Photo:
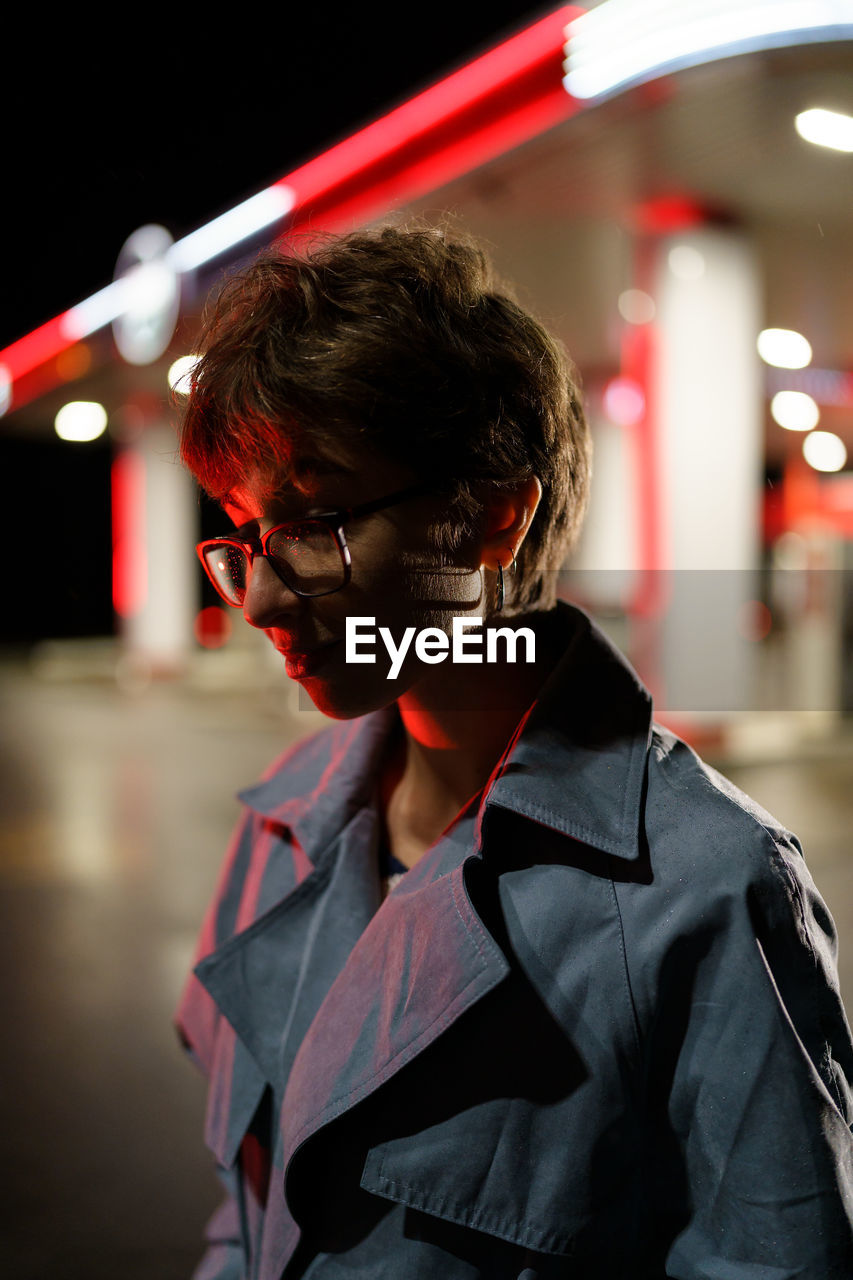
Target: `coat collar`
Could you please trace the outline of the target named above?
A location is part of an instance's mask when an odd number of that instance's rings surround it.
[[[645,769],[652,725],[652,697],[628,662],[583,610],[561,602],[556,620],[566,638],[564,655],[541,690],[538,699],[520,723],[486,792],[485,808],[508,810],[603,851],[629,860],[640,857],[640,828]]]
[[[652,720],[652,698],[625,658],[583,610],[560,601],[554,619],[565,651],[534,704],[522,719],[487,788],[483,811],[508,810],[618,857],[635,860],[639,855],[640,809]],[[254,811],[290,827],[315,865],[323,850],[367,802],[375,782],[377,765],[398,717],[393,706],[322,732],[275,764],[262,782],[239,796]]]
[[[348,722],[340,722],[289,749],[269,769],[260,783],[238,792],[238,798],[253,811],[290,829],[315,867],[327,848],[360,810],[369,805],[376,782],[377,767],[398,717],[395,706],[391,706]]]

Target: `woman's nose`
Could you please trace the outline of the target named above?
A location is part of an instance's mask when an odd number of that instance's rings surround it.
[[[260,629],[267,629],[284,615],[291,615],[303,608],[306,600],[297,595],[281,580],[265,557],[258,555],[253,558],[252,566],[248,573],[246,590],[242,606],[244,617],[249,624]]]

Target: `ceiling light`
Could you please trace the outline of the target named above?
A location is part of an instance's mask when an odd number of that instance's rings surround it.
[[[853,152],[853,116],[820,108],[812,108],[798,114],[795,119],[795,127],[800,136],[811,143],[844,152]]]
[[[167,375],[168,383],[172,391],[177,395],[186,396],[190,395],[192,374],[200,358],[198,355],[191,354],[180,357],[171,364]]]
[[[765,362],[776,367],[791,368],[803,368],[811,362],[812,350],[808,340],[796,331],[772,328],[763,330],[758,336],[757,341],[758,353]]]
[[[820,417],[820,410],[814,399],[806,393],[790,390],[784,390],[775,394],[771,401],[771,414],[775,421],[783,428],[794,431],[811,431],[817,424]]]
[[[603,405],[606,415],[614,424],[624,427],[634,426],[642,420],[646,409],[646,401],[643,389],[639,383],[629,377],[617,376],[609,381],[603,394]]]
[[[63,440],[75,442],[87,442],[95,439],[103,434],[107,425],[108,417],[104,406],[97,402],[74,401],[66,404],[56,414],[54,425],[57,435]]]
[[[656,312],[655,302],[647,292],[639,289],[632,288],[624,291],[619,295],[617,306],[620,314],[627,323],[638,325],[646,324],[653,320]]]
[[[844,468],[847,458],[847,451],[843,441],[833,433],[822,431],[813,431],[803,440],[803,454],[806,460],[814,469],[824,472],[837,472]]]

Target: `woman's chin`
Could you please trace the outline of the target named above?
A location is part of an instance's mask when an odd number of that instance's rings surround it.
[[[329,678],[317,675],[304,677],[298,680],[302,690],[310,699],[316,709],[329,718],[337,720],[350,720],[383,708],[394,702],[404,690],[400,681],[385,681],[383,686],[363,682],[342,684]]]

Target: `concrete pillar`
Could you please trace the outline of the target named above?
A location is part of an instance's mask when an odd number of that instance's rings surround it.
[[[662,569],[667,572],[668,600],[662,631],[663,706],[676,711],[728,712],[754,706],[754,639],[750,638],[750,604],[759,597],[760,524],[763,442],[763,390],[756,338],[761,326],[761,281],[756,259],[747,237],[738,231],[704,227],[660,238],[658,242],[653,287],[656,309],[656,350],[651,387],[658,447]]]
[[[178,460],[176,434],[171,425],[149,421],[121,446],[113,465],[114,600],[125,648],[127,672],[140,674],[174,674],[184,669],[193,645],[193,623],[198,610],[200,590],[194,547],[200,535],[197,502],[193,482]]]

